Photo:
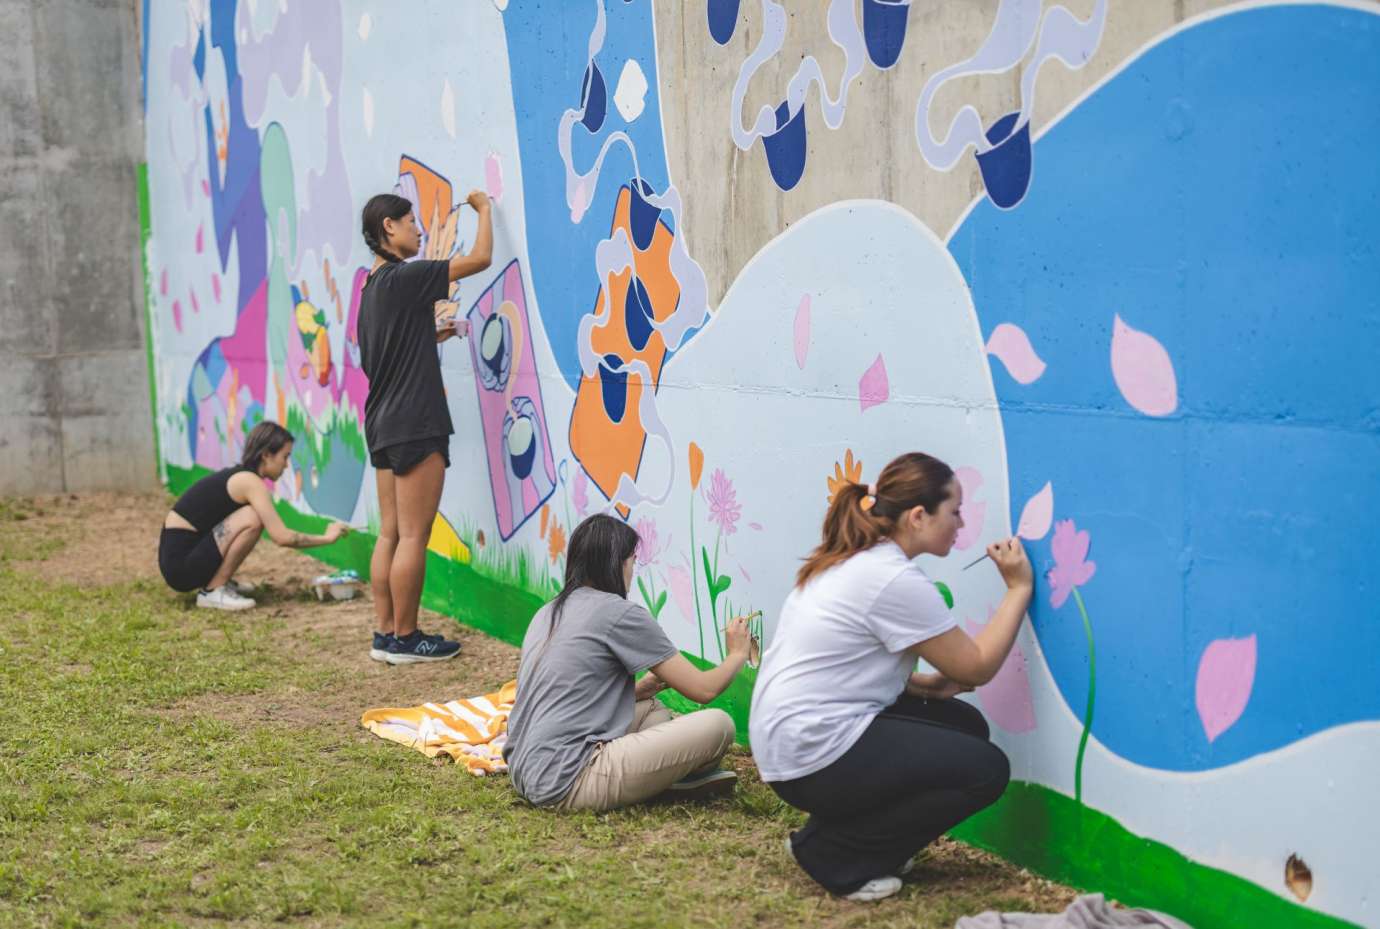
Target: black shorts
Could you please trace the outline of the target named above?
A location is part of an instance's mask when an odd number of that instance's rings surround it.
[[[403,475],[422,462],[434,452],[439,452],[443,457],[445,467],[450,467],[449,448],[449,436],[443,435],[399,443],[381,448],[370,453],[371,464],[378,470],[391,470],[396,475]]]
[[[205,588],[219,569],[224,560],[213,533],[200,534],[194,530],[164,527],[161,532],[159,544],[159,566],[165,581],[175,591],[188,592]]]

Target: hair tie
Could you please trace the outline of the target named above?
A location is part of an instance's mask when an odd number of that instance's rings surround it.
[[[870,512],[877,503],[876,490],[876,486],[874,482],[866,486],[866,494],[860,501],[860,508],[865,513]]]

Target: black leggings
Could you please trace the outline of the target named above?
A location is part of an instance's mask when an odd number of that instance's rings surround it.
[[[872,879],[894,874],[910,857],[952,827],[1000,798],[1011,773],[1006,755],[989,741],[989,726],[978,710],[959,700],[929,700],[905,695],[876,718],[842,757],[818,772],[793,780],[769,784],[786,803],[811,814],[805,826],[791,836],[796,859],[810,876],[832,893],[847,895]]]

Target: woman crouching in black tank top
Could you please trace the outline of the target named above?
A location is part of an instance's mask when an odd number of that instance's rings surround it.
[[[247,436],[240,465],[223,469],[197,481],[176,501],[166,517],[160,537],[159,566],[165,580],[171,588],[182,593],[197,590],[197,607],[231,610],[251,609],[256,603],[246,595],[253,587],[235,582],[232,576],[259,540],[263,529],[277,545],[302,549],[332,543],[349,531],[340,523],[331,524],[324,535],[309,535],[288,530],[278,515],[263,480],[277,480],[286,469],[293,442],[292,434],[276,423],[265,421],[255,426]]]
[[[464,332],[454,321],[437,315],[437,302],[448,300],[451,282],[487,269],[492,257],[492,230],[489,199],[477,190],[466,199],[479,215],[478,231],[471,253],[448,255],[447,236],[454,242],[454,211],[443,229],[433,229],[428,253],[444,255],[440,260],[407,261],[421,251],[421,236],[410,200],[391,194],[377,194],[366,203],[362,215],[363,239],[377,257],[361,296],[357,329],[362,368],[370,383],[365,405],[365,435],[376,475],[381,525],[371,560],[370,574],[377,624],[369,657],[393,664],[445,660],[459,653],[459,644],[417,630],[417,616],[424,578],[427,546],[440,501],[453,428],[444,390],[436,344]]]

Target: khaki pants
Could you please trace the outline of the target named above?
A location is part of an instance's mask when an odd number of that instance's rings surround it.
[[[563,810],[608,810],[641,802],[661,794],[676,781],[721,759],[735,739],[735,727],[730,717],[719,709],[705,709],[674,718],[658,701],[649,699],[637,702],[633,721],[627,735],[597,746],[589,762],[570,791],[556,806]]]

